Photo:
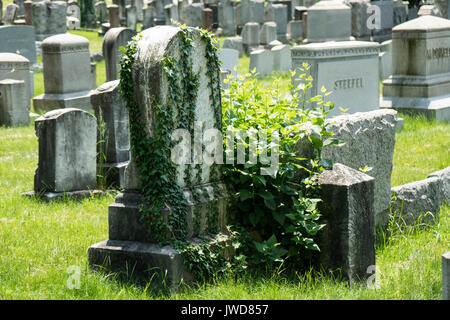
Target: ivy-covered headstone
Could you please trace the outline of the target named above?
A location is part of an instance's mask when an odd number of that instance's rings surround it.
[[[212,243],[222,252],[228,239],[225,225],[227,191],[220,181],[220,164],[222,160],[220,69],[215,46],[209,33],[193,28],[166,26],[158,26],[145,30],[130,42],[121,62],[121,89],[129,112],[130,122],[131,160],[125,171],[125,191],[117,196],[116,202],[109,206],[109,240],[91,246],[89,250],[89,260],[92,267],[106,260],[111,261],[111,269],[116,270],[131,264],[136,266],[136,272],[157,269],[167,274],[169,282],[189,281],[189,279],[206,277],[205,272],[214,265],[223,270],[221,263],[226,263],[227,257],[213,254],[199,258],[198,253],[213,252]],[[203,250],[198,250],[198,246],[205,246]],[[203,269],[200,261],[207,266]]]

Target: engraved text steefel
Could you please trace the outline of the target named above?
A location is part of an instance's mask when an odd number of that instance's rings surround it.
[[[334,85],[333,90],[335,91],[337,90],[348,89],[363,88],[363,78],[351,78],[353,79],[349,79],[337,80],[334,82]]]

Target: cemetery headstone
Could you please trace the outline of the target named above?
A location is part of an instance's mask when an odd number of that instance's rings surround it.
[[[39,143],[38,162],[38,167],[36,171],[34,183],[34,189],[35,193],[61,193],[79,191],[86,191],[89,195],[89,190],[94,190],[96,186],[96,120],[94,116],[88,112],[73,108],[62,109],[54,110],[43,115],[35,120],[35,128]]]
[[[120,27],[119,7],[119,6],[113,4],[108,6],[109,16],[109,27],[112,28]]]
[[[169,26],[157,26],[142,31],[142,37],[137,43],[137,49],[131,74],[134,85],[134,97],[146,135],[151,135],[156,121],[171,121],[171,118],[158,119],[159,115],[155,111],[153,103],[157,101],[163,105],[169,103],[170,95],[170,80],[164,74],[162,63],[164,57],[170,57],[175,61],[182,59],[192,65],[192,73],[198,76],[198,85],[192,94],[197,97],[194,107],[186,116],[191,120],[190,112],[194,112],[196,121],[200,121],[205,130],[220,128],[220,100],[212,100],[210,84],[219,86],[219,78],[213,78],[207,71],[209,63],[205,53],[206,45],[201,36],[200,31],[192,28],[188,29],[191,35],[192,43],[191,51],[187,54],[182,52],[180,42],[183,38],[181,28]],[[155,240],[155,235],[147,233],[148,227],[140,218],[140,208],[143,203],[142,188],[144,179],[159,179],[155,176],[141,177],[137,168],[136,156],[132,145],[130,162],[125,171],[125,183],[124,192],[118,195],[115,202],[109,206],[109,239],[91,246],[88,250],[89,266],[103,265],[109,270],[122,270],[132,263],[137,274],[150,270],[151,274],[157,271],[165,274],[168,284],[190,281],[192,277],[183,264],[180,254],[170,245],[160,247]],[[207,164],[203,163],[196,168],[192,165],[181,164],[177,165],[175,183],[181,188],[188,202],[188,215],[185,227],[189,237],[203,234],[210,224],[202,218],[201,226],[197,231],[192,224],[196,212],[208,213],[208,204],[217,205],[218,210],[212,218],[217,221],[217,230],[224,230],[226,209],[226,192],[214,193],[210,184],[213,180],[212,172]],[[204,196],[204,202],[193,201],[192,191]],[[169,219],[167,210],[162,210],[161,215]],[[111,265],[105,265],[105,259],[111,261]],[[181,109],[177,109],[174,114],[180,114]],[[188,178],[193,177],[198,173],[197,179]],[[181,84],[178,93],[183,90]],[[179,83],[184,82],[182,77]],[[195,129],[189,126],[188,130]]]
[[[260,28],[258,23],[254,22],[247,22],[242,30],[242,31],[241,35],[243,47],[245,52],[248,54],[255,48],[259,46],[260,40]]]
[[[287,21],[288,23],[287,15],[287,11],[288,7],[283,4],[273,4],[267,8],[265,16],[266,21],[275,21],[277,28],[277,40],[282,42],[286,42],[287,38],[286,36],[287,32]]]
[[[57,35],[45,39],[42,44],[44,83],[45,94],[33,98],[34,110],[46,110],[66,108],[77,108],[87,110],[91,110],[90,97],[91,86],[92,82],[89,47],[89,41],[85,38],[81,36],[69,34]]]
[[[26,58],[24,56],[13,53],[0,53],[0,80],[9,79],[24,81],[25,87],[27,88],[25,97],[27,103],[27,107],[29,110],[30,101],[32,94],[32,86],[33,75],[30,71],[30,61]]]
[[[66,23],[67,11],[67,5],[65,1],[53,1],[51,2],[41,1],[39,2],[33,2],[32,7],[32,22],[35,29],[36,36],[36,40],[41,41],[48,37],[58,34],[62,34],[66,33],[67,28]]]
[[[14,26],[0,26],[0,34],[1,52],[5,52],[16,53],[21,55],[25,57],[29,60],[31,65],[35,65],[37,63],[35,42],[36,38],[33,26],[20,26],[16,25]]]
[[[234,12],[234,8],[231,0],[223,0],[220,4],[218,9],[219,19],[219,26],[223,29],[222,34],[225,36],[233,36],[236,34],[235,17]]]
[[[258,74],[258,76],[267,76],[272,74],[273,68],[273,55],[271,51],[272,50],[264,49],[257,49],[250,52],[250,68],[249,66],[250,71],[254,69],[255,69]]]
[[[26,99],[29,88],[25,86],[25,82],[21,80],[4,79],[6,80],[0,80],[0,125],[15,127],[16,126],[29,126],[29,103]]]
[[[16,14],[17,18],[23,18],[24,16],[24,0],[13,0],[13,3],[17,5],[17,10]]]
[[[25,24],[28,25],[32,25],[32,1],[25,1],[24,4],[24,14]]]
[[[102,47],[103,57],[105,58],[106,78],[107,82],[114,80],[119,79],[120,65],[120,61],[122,52],[118,49],[123,46],[124,48],[127,44],[135,34],[134,30],[122,27],[117,28],[112,28],[108,30],[104,37]]]
[[[95,5],[95,9],[96,19],[99,24],[100,24],[104,23],[108,21],[108,15],[107,6],[105,2],[103,1],[97,1]]]
[[[291,49],[289,45],[282,45],[271,48],[271,50],[273,58],[273,71],[278,72],[288,72],[291,68],[292,59],[291,56]]]
[[[307,24],[306,31],[306,39],[303,41],[312,43],[315,42],[338,41],[353,40],[351,33],[351,8],[341,0],[329,0],[327,1],[321,1],[308,8],[306,23]]]
[[[378,43],[358,41],[337,41],[335,42],[311,43],[304,45],[296,46],[292,48],[292,66],[295,70],[301,67],[303,62],[308,63],[311,67],[309,71],[313,79],[313,88],[308,92],[307,96],[314,96],[321,93],[319,92],[323,85],[327,90],[333,92],[325,98],[335,104],[335,108],[328,114],[331,116],[341,114],[340,107],[348,109],[348,113],[362,112],[379,109],[379,53],[380,51]]]
[[[243,45],[242,38],[241,36],[237,36],[233,37],[229,37],[224,40],[222,47],[225,48],[235,49],[235,50],[239,51],[239,57],[243,57],[242,56],[244,53],[244,49]]]
[[[143,19],[142,28],[140,29],[144,30],[146,29],[154,26],[154,19],[155,17],[154,12],[151,6],[146,6],[148,7],[143,8]]]
[[[137,9],[133,2],[132,3],[134,4],[126,6],[126,22],[127,28],[128,28],[135,31],[136,30],[137,22]]]
[[[432,16],[423,16],[404,23],[393,28],[392,51],[392,75],[383,82],[383,97],[381,107],[390,107],[404,112],[416,114],[420,113],[424,114],[429,118],[434,118],[440,121],[450,121],[450,20]]]
[[[103,128],[102,120],[105,124],[105,133],[98,133],[98,137],[103,136],[104,146],[100,151],[101,144],[98,144],[98,153],[100,156],[97,160],[97,164],[103,171],[106,176],[107,184],[122,187],[124,184],[124,170],[129,160],[130,141],[129,132],[129,118],[127,108],[119,90],[120,84],[120,80],[116,80],[105,83],[96,89],[91,96],[91,102],[94,109],[97,120],[97,129]],[[101,158],[104,153],[105,159]]]
[[[213,28],[213,10],[209,8],[205,8],[202,12],[202,28],[211,32],[212,32]]]
[[[264,45],[268,44],[272,41],[277,39],[277,26],[275,22],[273,21],[269,21],[264,23],[261,29],[260,34],[260,44]]]
[[[287,29],[288,39],[292,41],[297,42],[303,37],[303,22],[298,20],[291,20],[288,24]]]
[[[192,3],[192,4],[184,6],[183,13],[183,19],[184,23],[188,26],[197,27],[201,27],[202,23],[202,11],[204,7],[203,3]]]
[[[445,300],[450,300],[450,251],[442,255],[442,299]]]
[[[239,58],[239,53],[237,50],[233,49],[225,48],[223,48],[218,51],[218,57],[219,59],[222,63],[222,69],[229,70],[234,77],[237,77],[238,73],[238,70],[233,70],[238,68]]]

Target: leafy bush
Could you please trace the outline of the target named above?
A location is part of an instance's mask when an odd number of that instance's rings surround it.
[[[260,87],[254,71],[236,79],[231,76],[226,80],[228,87],[222,94],[223,122],[223,133],[227,132],[227,137],[224,141],[225,157],[238,156],[245,149],[246,161],[228,163],[222,167],[224,178],[234,193],[229,210],[231,222],[240,234],[242,243],[240,253],[247,256],[249,262],[255,265],[275,266],[281,263],[298,267],[311,259],[313,252],[319,251],[317,240],[318,233],[324,226],[321,222],[318,208],[320,187],[317,182],[317,176],[330,162],[321,160],[321,149],[327,145],[335,145],[339,143],[326,128],[325,117],[334,106],[323,99],[329,94],[323,87],[320,95],[306,99],[306,93],[312,86],[312,77],[306,76],[309,66],[304,64],[297,79],[295,89],[292,83],[289,89],[296,94],[283,96],[278,88],[279,79],[275,79],[271,88],[265,89]],[[311,158],[300,158],[296,149],[302,139],[309,139],[314,149]],[[275,171],[267,170],[268,158],[277,160]],[[292,76],[296,75],[295,71],[291,71]]]

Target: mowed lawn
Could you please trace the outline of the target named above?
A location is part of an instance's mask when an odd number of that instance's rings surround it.
[[[167,290],[137,285],[130,281],[119,280],[114,276],[89,270],[87,264],[87,247],[108,238],[107,206],[114,201],[114,194],[77,201],[64,201],[47,203],[21,196],[22,192],[33,190],[33,180],[38,158],[38,144],[32,119],[29,126],[17,128],[0,128],[0,299],[441,299],[441,254],[450,250],[450,206],[443,206],[440,213],[440,219],[436,225],[426,228],[401,228],[393,220],[390,225],[391,237],[384,239],[380,234],[377,246],[377,263],[379,283],[372,283],[376,288],[370,288],[364,283],[351,289],[347,283],[329,274],[313,271],[301,274],[286,276],[281,272],[271,272],[256,274],[250,272],[213,281],[193,288],[174,293]],[[406,119],[404,129],[397,133],[392,178],[393,186],[425,178],[429,173],[450,166],[450,125],[400,115]],[[43,92],[42,73],[35,73],[35,95]],[[97,64],[97,85],[104,83],[104,61]],[[240,60],[240,69],[248,68],[248,57]],[[98,44],[99,39],[91,41],[91,48],[101,48]],[[269,78],[261,79],[262,85],[270,85]],[[283,81],[289,81],[288,76],[282,76]],[[86,33],[93,39],[95,33]]]

